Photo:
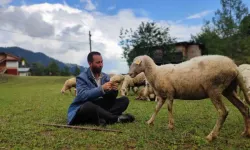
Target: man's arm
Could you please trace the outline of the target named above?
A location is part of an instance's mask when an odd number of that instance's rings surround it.
[[[76,78],[76,82],[77,96],[79,101],[91,101],[101,96],[103,96],[102,88],[101,86],[94,88],[90,88],[86,82],[82,77],[78,76]]]

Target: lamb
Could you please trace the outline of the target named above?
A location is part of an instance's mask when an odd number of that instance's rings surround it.
[[[146,79],[145,84],[146,84],[145,87],[142,88],[139,92],[137,97],[135,98],[138,100],[146,100],[150,101],[154,99],[155,99],[156,102],[157,100],[157,99],[152,87],[148,82]]]
[[[148,98],[146,94],[146,87],[144,87],[140,89],[138,93],[138,96],[134,99],[139,100],[148,100]]]
[[[120,74],[116,75],[113,75],[110,79],[110,81],[115,82],[119,84],[124,80],[124,76]]]
[[[145,77],[144,73],[140,73],[142,74],[138,74],[135,78],[131,78],[129,75],[125,75],[124,80],[122,86],[120,90],[122,96],[124,96],[128,95],[128,92],[131,87],[133,88],[133,92],[136,93],[138,89],[139,86],[145,85]]]
[[[228,114],[228,110],[222,102],[222,95],[226,97],[241,113],[243,116],[245,124],[245,129],[242,133],[243,136],[250,137],[250,115],[248,106],[238,98],[235,90],[238,84],[243,92],[245,98],[248,105],[250,105],[249,99],[247,96],[247,91],[242,76],[233,60],[225,56],[215,55],[201,56],[195,57],[179,64],[170,64],[159,66],[158,67],[148,55],[135,57],[129,69],[129,74],[133,79],[138,73],[144,72],[147,80],[153,88],[157,96],[158,101],[154,112],[150,119],[146,123],[152,126],[157,114],[167,99],[168,107],[168,129],[174,129],[174,118],[172,113],[173,103],[173,99],[192,100],[201,100],[206,98],[210,98],[219,114],[217,121],[214,127],[206,137],[207,141],[212,141],[217,137],[222,126]]]
[[[72,93],[71,90],[72,87],[74,87],[76,88],[76,78],[75,77],[71,78],[65,81],[65,82],[61,90],[61,93],[64,94],[67,89],[68,91],[69,89],[70,93]],[[76,94],[76,90],[74,90],[75,96]]]

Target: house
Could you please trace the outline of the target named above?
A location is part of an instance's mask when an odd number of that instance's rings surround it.
[[[165,57],[167,54],[163,52],[164,46],[160,47],[161,46],[155,46],[151,48],[154,49],[153,55],[152,57],[155,63],[158,65],[169,63],[171,63],[175,64],[180,63],[186,60],[188,60],[194,57],[199,56],[206,54],[205,50],[204,45],[200,43],[190,42],[179,42],[172,44],[173,48],[172,53],[170,57]],[[169,60],[164,60],[167,58]],[[171,51],[170,48],[169,51]]]
[[[20,74],[18,72],[18,67],[19,67],[18,63],[20,59],[20,58],[14,55],[7,53],[4,52],[0,52],[0,73],[5,74],[16,75]]]
[[[23,60],[20,62],[23,64],[19,65],[19,63],[21,59],[18,57],[12,54],[4,52],[0,52],[0,74],[18,75],[22,76],[26,76],[30,75],[30,68],[29,68],[25,65],[25,61]]]
[[[182,52],[182,56],[187,60],[188,60],[194,57],[199,56],[206,54],[205,49],[203,44],[194,42],[179,42],[175,43],[175,48],[177,52]]]

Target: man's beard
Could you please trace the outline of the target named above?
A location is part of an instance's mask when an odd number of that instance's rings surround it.
[[[93,67],[92,70],[94,74],[100,74],[102,70],[102,66],[101,68]]]

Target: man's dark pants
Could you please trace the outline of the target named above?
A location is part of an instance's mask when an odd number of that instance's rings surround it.
[[[118,118],[118,116],[122,114],[127,108],[129,104],[129,99],[125,96],[118,98],[111,92],[111,94],[107,94],[100,98],[94,101],[88,101],[81,105],[81,106],[78,110],[74,119],[73,120],[72,124],[91,124],[100,125],[104,122],[103,121],[109,124],[111,124],[117,122]]]

